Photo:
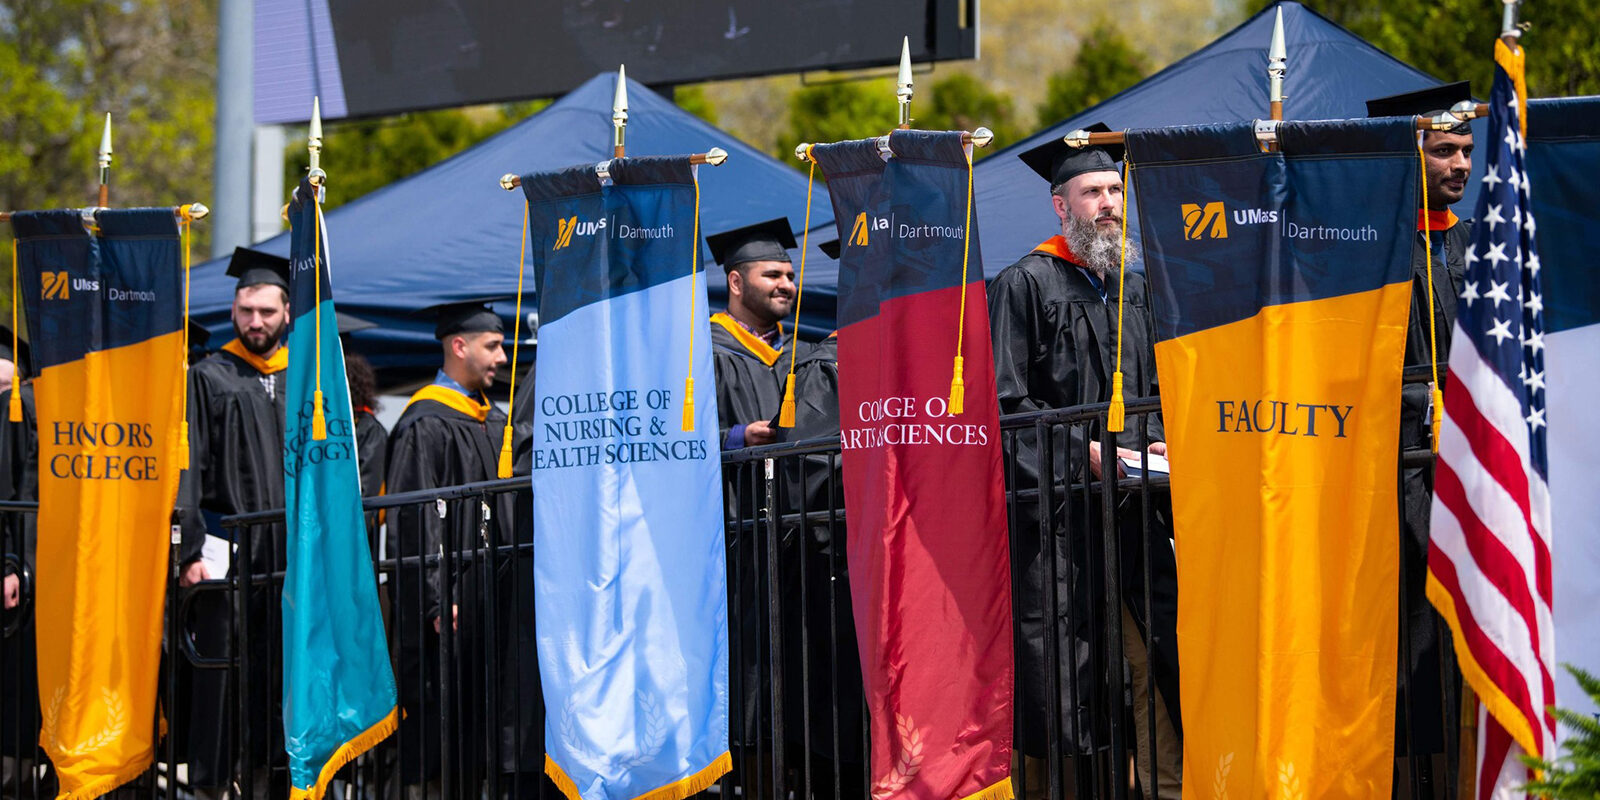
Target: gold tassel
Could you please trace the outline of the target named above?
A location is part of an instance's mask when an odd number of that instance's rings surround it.
[[[324,410],[322,390],[315,390],[314,395],[314,404],[312,422],[312,439],[318,441],[327,439],[327,424]]]
[[[178,449],[178,465],[180,470],[185,470],[189,468],[190,460],[190,442],[188,426],[186,420],[180,422],[179,440]]]
[[[778,425],[783,428],[793,428],[795,424],[795,404],[794,385],[795,381],[793,373],[787,376],[784,396],[781,404]]]
[[[1114,433],[1119,433],[1125,430],[1125,403],[1123,393],[1123,373],[1119,371],[1113,374],[1113,383],[1110,404],[1107,414],[1107,430]]]
[[[692,432],[695,428],[695,409],[693,392],[694,388],[694,380],[692,376],[685,379],[684,395],[685,399],[681,427],[684,432]]]
[[[9,422],[18,423],[22,422],[22,407],[20,391],[20,383],[14,383],[11,391],[9,403]]]
[[[511,423],[507,422],[503,434],[503,440],[498,462],[498,477],[504,479],[512,476],[512,440],[513,436]]]
[[[954,357],[953,376],[950,388],[950,394],[948,406],[948,411],[951,416],[961,415],[964,411],[964,400],[965,390],[963,374],[964,368],[964,358],[958,355]]]
[[[1433,410],[1431,424],[1431,449],[1434,454],[1438,453],[1444,409],[1443,405],[1444,401],[1442,392],[1435,384],[1432,390],[1432,400]]]

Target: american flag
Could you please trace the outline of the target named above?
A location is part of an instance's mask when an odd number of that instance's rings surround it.
[[[1554,702],[1551,544],[1546,448],[1543,306],[1521,117],[1522,54],[1497,41],[1495,78],[1491,94],[1486,162],[1449,362],[1435,481],[1429,561],[1429,597],[1451,625],[1463,674],[1479,697],[1478,798],[1511,797],[1532,778],[1518,755],[1551,756],[1556,725],[1547,707]]]

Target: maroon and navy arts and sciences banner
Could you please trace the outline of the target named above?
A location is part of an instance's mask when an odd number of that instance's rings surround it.
[[[827,174],[842,242],[839,293],[840,410],[851,588],[872,728],[873,798],[1010,798],[1014,676],[1008,548],[996,394],[982,270],[970,199],[970,155],[958,132],[895,131],[885,161],[876,139],[815,146],[813,156]],[[952,364],[959,349],[964,361],[965,408],[953,414],[950,403]]]

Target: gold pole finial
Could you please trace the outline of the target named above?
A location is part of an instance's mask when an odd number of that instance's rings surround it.
[[[909,50],[909,37],[903,37],[897,80],[896,93],[899,111],[899,128],[906,129],[910,127],[910,104],[914,91]]]
[[[619,65],[618,74],[614,98],[612,119],[614,130],[614,157],[623,157],[625,153],[625,131],[628,119],[628,103],[626,89],[627,80],[625,70],[625,65]]]
[[[319,97],[313,96],[313,110],[309,125],[308,142],[309,161],[308,178],[311,184],[320,187],[326,179],[326,174],[320,167],[320,151],[322,147],[323,133]]]

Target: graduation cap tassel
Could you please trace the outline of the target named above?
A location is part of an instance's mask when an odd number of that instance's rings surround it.
[[[693,375],[694,365],[694,348],[695,332],[700,325],[696,315],[697,297],[698,255],[700,251],[700,192],[697,171],[694,175],[695,199],[692,245],[691,270],[691,307],[689,337],[689,356],[684,388],[684,407],[681,425],[682,432],[692,432],[695,428],[694,383]]]
[[[806,156],[811,165],[808,177],[807,197],[800,252],[801,259],[795,306],[794,336],[798,339],[799,332],[800,306],[803,293],[805,266],[807,254],[816,162],[810,158],[812,146],[806,145]],[[777,425],[782,428],[793,428],[795,424],[795,370],[798,347],[794,344],[790,344],[790,363]]]
[[[20,300],[18,280],[18,273],[20,269],[18,241],[13,234],[12,247],[12,321],[11,326],[12,340],[11,344],[13,357],[18,357],[18,312],[17,305]],[[9,422],[18,423],[22,422],[22,411],[20,385],[20,381],[14,380],[10,394],[8,416]]]
[[[1123,320],[1127,249],[1127,198],[1130,188],[1129,179],[1131,175],[1131,159],[1124,158],[1123,174],[1121,252],[1119,271],[1119,289],[1118,293],[1116,369],[1113,378],[1110,405],[1107,412],[1107,430],[1114,433],[1119,433],[1125,430],[1125,405],[1123,385],[1122,358]]]
[[[952,416],[961,415],[964,411],[964,359],[962,355],[964,344],[964,330],[970,248],[970,233],[973,190],[973,169],[971,144],[964,148],[968,175],[966,198],[965,222],[963,228],[963,253],[962,276],[959,292],[958,332],[956,352],[953,361],[953,375],[949,392],[948,413]]]
[[[512,452],[513,429],[511,420],[516,396],[516,384],[520,339],[520,324],[527,246],[529,239],[529,232],[531,209],[525,197],[524,204],[524,214],[519,257],[518,285],[516,303],[516,312],[513,327],[513,352],[511,365],[510,396],[508,407],[507,421],[503,431],[501,448],[498,459],[497,476],[502,479],[511,478],[513,461]]]
[[[1444,410],[1442,392],[1439,387],[1438,363],[1437,318],[1434,312],[1435,304],[1433,277],[1433,261],[1431,251],[1431,226],[1424,225],[1423,234],[1427,277],[1430,359],[1432,381],[1430,385],[1431,401],[1431,431],[1430,444],[1433,453],[1437,454]],[[1419,131],[1417,136],[1421,181],[1421,194],[1423,209],[1422,220],[1430,220],[1427,186],[1427,172],[1424,142],[1426,133]]]

